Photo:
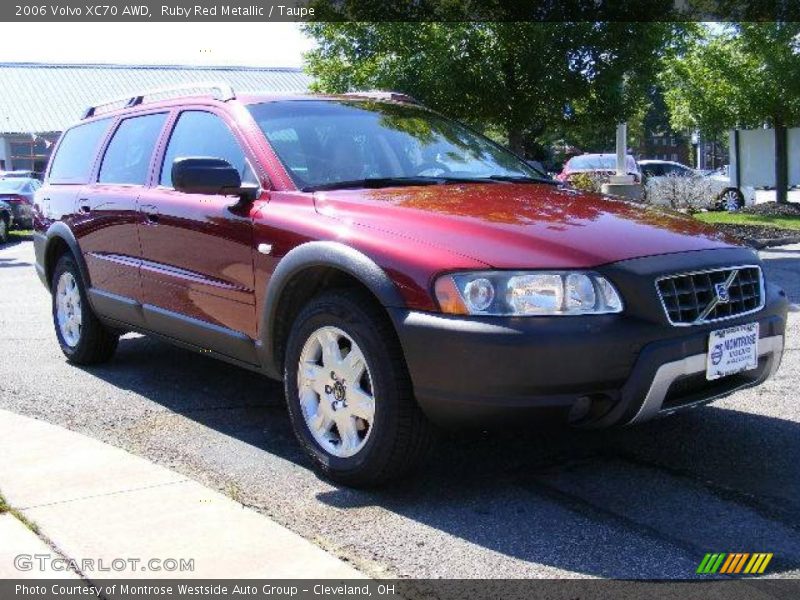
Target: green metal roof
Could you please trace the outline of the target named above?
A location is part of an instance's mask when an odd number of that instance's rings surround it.
[[[237,92],[257,92],[297,93],[307,91],[311,79],[299,69],[225,66],[139,65],[89,64],[0,63],[0,133],[23,133],[61,131],[78,120],[87,106],[109,99],[148,90],[195,82],[227,82]]]

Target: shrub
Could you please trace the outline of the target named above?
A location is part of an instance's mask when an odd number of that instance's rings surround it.
[[[593,172],[581,172],[570,176],[569,180],[569,184],[573,187],[580,190],[590,192],[600,192],[602,184],[606,183],[610,177],[605,174]]]
[[[706,177],[693,177],[663,176],[665,177],[649,178],[644,187],[644,201],[652,204],[666,206],[676,209],[694,212],[711,206],[715,196],[713,185]]]

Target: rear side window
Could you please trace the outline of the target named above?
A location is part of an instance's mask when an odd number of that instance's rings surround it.
[[[167,116],[166,112],[125,119],[120,124],[109,143],[102,163],[98,180],[101,183],[141,185],[145,184],[153,151]]]
[[[91,172],[98,147],[110,124],[110,119],[104,119],[76,126],[66,132],[53,159],[48,178],[51,183],[60,184],[74,183],[79,184],[87,183]]]
[[[160,176],[160,185],[172,188],[172,165],[177,158],[206,157],[224,159],[238,170],[243,182],[256,183],[256,179],[249,167],[245,155],[233,133],[222,119],[214,114],[202,111],[184,111],[180,116],[173,130],[165,153]]]

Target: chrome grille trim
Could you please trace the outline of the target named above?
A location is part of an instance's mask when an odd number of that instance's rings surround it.
[[[656,291],[667,319],[671,325],[679,327],[686,327],[724,321],[737,318],[758,312],[764,307],[766,301],[765,284],[763,273],[759,265],[749,264],[664,275],[656,279],[655,284]],[[747,281],[743,284],[737,282],[740,278],[740,272],[732,279],[732,287],[738,285],[743,294],[742,298],[724,304],[729,304],[739,302],[745,305],[752,302],[755,296],[744,297],[743,285],[752,286],[757,283],[757,296],[758,300],[756,306],[736,313],[714,318],[696,318],[702,316],[704,312],[713,313],[716,306],[712,306],[710,311],[706,311],[716,295],[711,293],[709,288],[696,288],[696,281],[702,275],[709,284],[714,285],[710,274],[724,274],[723,281],[734,271],[741,272],[744,270],[751,270],[756,272],[755,281]],[[692,290],[678,290],[676,281],[687,278]],[[681,308],[680,296],[687,296],[693,299],[694,305],[687,308]],[[682,320],[682,313],[686,312],[690,313],[696,310],[697,314],[695,318]],[[665,299],[665,293],[661,284],[665,282],[670,282],[672,288]],[[701,302],[698,297],[698,292],[705,299]],[[675,298],[675,304],[671,306],[672,302]]]

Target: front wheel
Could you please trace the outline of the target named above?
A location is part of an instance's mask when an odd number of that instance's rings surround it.
[[[107,362],[113,355],[117,346],[119,335],[105,327],[98,319],[92,310],[87,300],[85,286],[79,269],[71,255],[64,255],[59,260],[54,271],[52,282],[52,309],[54,326],[61,350],[71,363],[85,365]]]
[[[327,292],[313,300],[301,311],[290,334],[285,360],[284,383],[290,418],[297,438],[311,458],[316,469],[330,479],[355,487],[374,486],[406,474],[424,458],[431,441],[431,428],[414,400],[410,381],[400,347],[391,324],[373,300],[365,294],[350,290]]]

